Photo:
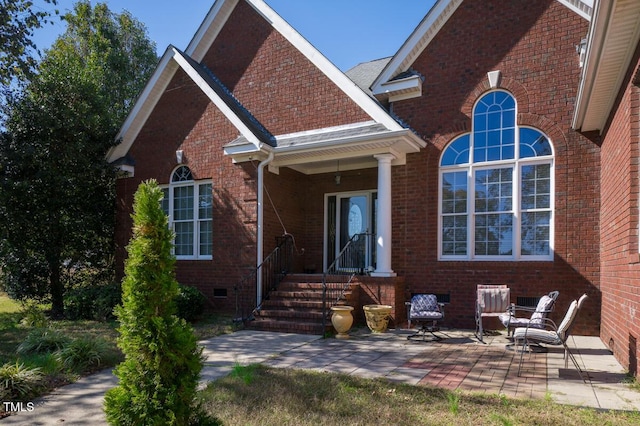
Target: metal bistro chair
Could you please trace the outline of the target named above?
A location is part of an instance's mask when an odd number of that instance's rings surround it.
[[[554,291],[542,296],[539,300],[536,307],[520,306],[512,303],[506,311],[498,316],[500,320],[507,330],[507,334],[511,335],[516,328],[521,327],[527,327],[544,328],[544,320],[554,308],[557,299],[559,295],[559,291]],[[531,316],[528,318],[515,316],[517,312],[530,312]]]
[[[485,343],[483,339],[484,333],[483,322],[483,318],[490,317],[498,317],[508,309],[510,302],[510,289],[505,285],[477,285],[477,293],[475,315],[476,329],[475,334],[480,342]]]
[[[420,325],[415,333],[407,337],[408,340],[421,337],[423,341],[437,341],[443,338],[436,334],[440,330],[436,322],[443,319],[445,314],[444,307],[444,303],[438,302],[436,294],[417,294],[412,297],[410,302],[405,302],[407,309],[408,327],[412,328],[412,321]],[[427,333],[430,333],[433,337],[427,340]]]
[[[570,358],[585,383],[586,381],[584,373],[567,344],[573,324],[578,312],[587,298],[586,293],[578,300],[572,301],[562,321],[558,326],[549,318],[545,318],[545,329],[527,327],[517,328],[514,332],[514,341],[518,344],[524,345],[521,353],[518,371],[518,376],[520,376],[523,362],[524,353],[531,344],[542,344],[556,346],[562,346],[564,350],[565,369],[568,367],[568,361]],[[586,376],[589,377],[587,372]]]

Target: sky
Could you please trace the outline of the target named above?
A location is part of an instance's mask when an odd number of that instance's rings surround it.
[[[394,55],[428,12],[436,0],[264,0],[273,9],[341,70],[345,71],[360,63]],[[112,12],[119,13],[126,10],[147,27],[149,38],[155,42],[158,55],[162,55],[169,44],[185,49],[212,6],[215,0],[102,0]],[[34,40],[39,50],[47,49],[65,29],[65,24],[54,17],[54,23],[36,31]],[[72,10],[76,0],[58,0],[57,9],[63,14]],[[42,0],[35,0],[33,7],[51,11],[54,7]],[[95,5],[99,1],[91,1]]]

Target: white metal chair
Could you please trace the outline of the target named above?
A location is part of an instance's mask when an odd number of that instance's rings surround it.
[[[555,303],[559,295],[559,291],[553,291],[548,294],[541,297],[538,302],[536,307],[529,307],[516,305],[512,303],[506,311],[498,316],[500,320],[507,330],[508,335],[512,334],[515,329],[519,327],[527,327],[544,328],[544,320],[548,315],[554,309]],[[528,318],[517,316],[517,312],[530,312],[531,316]]]
[[[568,368],[568,361],[570,358],[584,382],[585,380],[583,371],[566,343],[578,312],[587,298],[586,293],[578,300],[572,301],[562,321],[558,326],[549,318],[544,319],[546,329],[535,328],[528,326],[515,329],[513,337],[516,344],[522,344],[523,348],[520,359],[518,371],[520,377],[524,353],[531,344],[543,344],[555,346],[563,346],[564,350],[565,368]]]
[[[476,329],[475,334],[479,341],[484,343],[483,337],[484,335],[483,318],[490,317],[498,317],[502,314],[507,311],[510,303],[510,289],[505,285],[477,285],[477,293],[475,315]]]

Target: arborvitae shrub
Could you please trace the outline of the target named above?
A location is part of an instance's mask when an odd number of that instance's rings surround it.
[[[119,385],[108,391],[105,397],[105,410],[109,424],[128,425],[187,425],[193,422],[192,414],[200,411],[195,401],[197,384],[202,365],[202,349],[198,348],[192,328],[183,320],[176,316],[175,299],[178,293],[178,285],[174,276],[175,257],[171,254],[172,234],[167,225],[167,218],[161,208],[162,191],[154,180],[140,184],[134,198],[133,236],[127,248],[128,256],[125,265],[125,277],[122,284],[122,305],[116,308],[116,315],[120,322],[118,344],[125,356],[125,360],[116,367],[115,373],[119,379]]]

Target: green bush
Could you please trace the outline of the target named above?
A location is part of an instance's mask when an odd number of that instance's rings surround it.
[[[24,327],[32,327],[43,328],[49,326],[49,320],[45,314],[42,310],[37,302],[32,301],[25,302],[21,311],[22,318],[19,324]]]
[[[113,309],[121,302],[121,288],[119,284],[114,283],[104,285],[77,287],[67,291],[64,298],[64,309],[66,317],[72,320],[84,319],[91,320],[106,321],[114,318]]]
[[[57,351],[61,349],[70,342],[69,338],[58,331],[48,328],[39,328],[30,331],[24,341],[17,347],[16,351],[18,355],[23,355],[49,353]]]
[[[5,364],[0,367],[0,401],[7,401],[23,399],[36,395],[42,385],[42,374],[38,368],[30,368],[16,361],[16,363],[9,363]]]
[[[104,341],[90,338],[80,338],[72,341],[56,352],[55,357],[63,368],[68,371],[83,372],[91,368],[99,366],[106,348]]]
[[[116,367],[115,372],[119,379],[119,385],[105,393],[105,413],[109,424],[189,425],[192,421],[192,414],[198,410],[196,399],[196,389],[202,365],[202,348],[198,347],[192,328],[185,321],[176,316],[175,300],[178,293],[178,286],[174,275],[175,257],[171,254],[173,235],[167,224],[167,218],[161,207],[162,191],[154,180],[140,184],[134,198],[133,237],[128,246],[128,257],[125,263],[125,277],[122,284],[122,304],[116,308],[116,315],[120,323],[118,343],[126,359]]]
[[[187,321],[191,322],[199,318],[202,314],[204,310],[205,298],[203,294],[199,290],[194,287],[179,284],[179,292],[175,300],[177,311],[177,315]]]

